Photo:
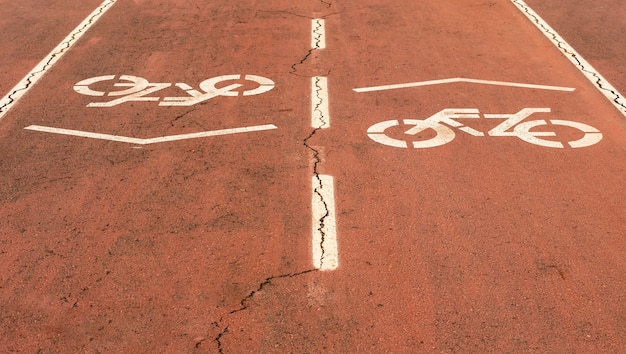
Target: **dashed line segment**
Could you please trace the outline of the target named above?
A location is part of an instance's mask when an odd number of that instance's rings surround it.
[[[325,49],[326,45],[325,36],[325,19],[312,19],[312,48],[317,49]]]
[[[334,182],[331,176],[321,175],[318,170],[318,165],[322,162],[319,151],[309,145],[309,140],[321,129],[330,128],[328,109],[328,93],[326,77],[317,76],[312,78],[311,102],[312,106],[311,117],[313,131],[303,140],[303,145],[313,153],[312,201],[313,217],[313,264],[314,268],[296,273],[285,274],[268,278],[241,300],[238,308],[229,312],[224,316],[230,316],[249,309],[249,301],[265,288],[277,280],[287,278],[292,278],[315,272],[336,269],[338,265],[334,203]],[[323,28],[323,20],[312,19],[312,48],[298,64],[304,63],[314,51],[325,48]],[[230,326],[226,322],[226,318],[222,317],[212,324],[221,331],[213,339],[219,353],[224,353],[224,336],[228,334]],[[296,74],[297,63],[292,66],[291,74]],[[201,344],[202,341],[198,341],[197,346]]]

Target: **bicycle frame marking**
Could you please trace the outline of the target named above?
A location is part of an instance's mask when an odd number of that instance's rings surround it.
[[[500,124],[490,130],[487,134],[492,137],[516,137],[529,143],[545,147],[556,148],[565,148],[564,144],[558,141],[542,139],[542,137],[554,137],[557,133],[550,131],[531,131],[532,128],[550,123],[554,125],[566,126],[582,131],[585,135],[578,140],[566,142],[572,148],[579,148],[591,146],[601,141],[603,137],[602,133],[594,127],[582,123],[565,120],[534,120],[523,122],[526,118],[535,113],[551,113],[551,108],[525,108],[514,114],[484,114],[485,119],[505,119]],[[401,123],[412,127],[404,132],[410,136],[414,136],[428,129],[433,129],[436,133],[435,137],[426,140],[414,141],[410,142],[413,148],[429,148],[443,145],[453,140],[456,136],[453,127],[473,136],[484,137],[484,133],[467,126],[455,120],[464,118],[477,119],[481,117],[478,109],[445,109],[424,120],[405,119]],[[368,137],[374,141],[387,146],[409,148],[409,141],[392,138],[384,133],[387,129],[400,125],[400,120],[389,120],[372,125],[367,131]]]
[[[184,91],[188,96],[176,97],[164,97],[148,96],[164,89],[171,87],[172,83],[151,83],[143,78],[130,75],[121,75],[118,82],[114,83],[112,87],[129,87],[125,90],[106,92],[93,90],[90,85],[105,81],[115,80],[116,75],[104,75],[83,80],[75,84],[74,89],[78,94],[100,97],[120,97],[107,102],[91,102],[86,107],[112,107],[124,103],[134,101],[160,101],[158,106],[191,106],[219,96],[236,97],[240,95],[247,96],[262,94],[273,89],[275,85],[271,79],[255,75],[246,75],[242,78],[241,74],[219,76],[204,80],[199,85],[202,92],[197,90],[185,83],[176,83],[175,86]],[[258,87],[241,92],[235,91],[244,85],[237,83],[232,84],[222,87],[217,87],[221,82],[243,80],[257,83]]]

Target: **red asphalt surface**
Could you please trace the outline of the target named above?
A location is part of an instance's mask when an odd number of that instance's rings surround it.
[[[0,122],[0,352],[181,352],[185,353],[302,352],[484,353],[489,352],[611,353],[626,352],[626,183],[626,119],[510,1],[444,0],[426,3],[364,0],[341,2],[217,2],[119,0]],[[367,137],[367,129],[378,122],[408,119],[423,120],[446,108],[478,108],[482,118],[458,121],[486,133],[503,119],[485,119],[483,114],[513,114],[525,108],[550,108],[552,113],[536,113],[525,120],[568,120],[596,127],[604,139],[590,147],[557,149],[530,144],[514,136],[472,136],[455,129],[456,139],[440,147],[406,150],[380,144]],[[72,88],[79,81],[103,75],[134,75],[155,83],[185,83],[196,89],[205,78],[234,74],[251,74],[273,79],[276,88],[259,96],[217,97],[191,107],[164,107],[155,102],[128,102],[111,107],[86,107],[112,98],[80,95]],[[5,16],[0,24],[3,35],[0,67],[3,95],[99,4],[92,1],[76,5],[59,1],[53,9],[9,4],[11,13],[41,19],[27,32],[15,28],[25,24],[14,16]],[[311,178],[317,173],[334,176],[340,268],[332,271],[315,271],[311,257]],[[278,129],[142,145],[24,130],[35,125],[138,138],[151,138],[273,123]],[[354,88],[459,77],[576,88],[570,92],[462,83],[357,93]],[[311,78],[326,75],[329,86],[330,129],[311,128]],[[558,14],[558,0],[544,18],[563,35],[589,23]],[[326,18],[326,50],[311,50],[312,18]],[[577,141],[583,134],[572,127],[535,127],[558,132],[545,140]],[[607,54],[605,59],[586,58],[599,69],[620,65],[620,58]],[[584,57],[599,43],[587,43],[582,37],[570,42]],[[619,89],[626,81],[615,70],[603,73]],[[184,96],[184,91],[173,86],[151,96]],[[406,137],[399,128],[388,130],[397,140]],[[92,86],[106,92],[113,81]]]
[[[597,1],[592,4],[583,0],[553,0],[547,1],[531,0],[525,2],[543,17],[555,30],[604,76],[623,94],[626,90],[626,69],[621,58],[626,57],[626,46],[621,45],[626,29],[626,8],[620,0],[607,0]]]
[[[87,0],[78,2],[67,0],[54,0],[46,1],[46,5],[42,5],[40,1],[34,0],[6,1],[2,0],[0,4],[3,14],[0,18],[0,27],[2,50],[0,50],[0,96],[4,96],[8,92],[59,43],[86,17],[102,2],[98,0]]]

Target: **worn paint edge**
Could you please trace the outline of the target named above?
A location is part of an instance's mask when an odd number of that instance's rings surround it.
[[[317,76],[312,78],[311,90],[312,108],[312,127],[316,129],[325,129],[330,128],[329,101],[328,86],[328,81],[326,77],[322,76]]]
[[[332,176],[322,174],[313,177],[312,181],[313,185],[312,192],[312,254],[314,267],[322,271],[328,271],[337,269],[339,264],[338,255],[337,229],[336,224],[334,180]]]
[[[84,20],[58,45],[36,66],[5,96],[0,101],[0,121],[4,116],[18,101],[22,97],[34,86],[55,63],[59,61],[90,27],[94,25],[99,18],[114,5],[117,0],[106,0],[97,8]]]
[[[623,95],[586,60],[570,45],[542,18],[529,6],[523,0],[512,0],[512,3],[541,31],[565,56],[590,82],[592,82],[597,89],[626,117],[626,102]]]

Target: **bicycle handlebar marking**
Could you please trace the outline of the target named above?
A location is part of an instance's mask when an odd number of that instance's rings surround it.
[[[414,136],[428,129],[432,129],[436,133],[434,137],[425,140],[411,141],[393,138],[386,134],[387,129],[401,125],[399,120],[389,120],[372,125],[367,131],[368,137],[374,141],[383,145],[401,148],[408,148],[410,143],[415,148],[428,148],[440,146],[452,141],[455,137],[454,128],[474,136],[482,137],[486,135],[455,120],[461,118],[479,119],[480,115],[478,109],[445,109],[424,120],[405,119],[401,123],[411,127],[403,134]],[[525,108],[514,114],[483,114],[486,119],[506,119],[487,133],[491,137],[517,137],[522,140],[535,145],[553,148],[565,148],[564,144],[558,141],[543,139],[541,137],[555,137],[557,132],[549,131],[531,131],[532,128],[549,124],[569,127],[579,130],[584,134],[582,138],[566,143],[572,148],[579,148],[586,147],[596,144],[602,140],[603,136],[601,132],[592,126],[582,123],[565,120],[534,120],[521,122],[534,113],[551,113],[551,108]]]

